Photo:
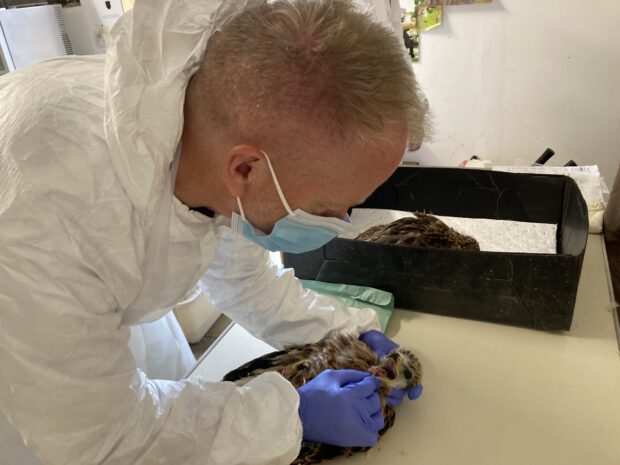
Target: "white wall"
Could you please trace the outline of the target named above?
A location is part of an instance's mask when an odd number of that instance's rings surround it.
[[[620,0],[495,0],[490,5],[445,6],[443,27],[421,34],[421,63],[413,65],[418,79],[430,102],[434,120],[434,140],[405,158],[426,164],[453,165],[473,154],[508,164],[518,157],[533,161],[548,146],[557,152],[549,164],[557,166],[573,158],[579,165],[598,164],[610,185],[620,161]]]

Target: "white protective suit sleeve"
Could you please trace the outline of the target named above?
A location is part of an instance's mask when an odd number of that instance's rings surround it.
[[[0,407],[31,448],[49,465],[86,465],[207,464],[212,465],[257,464],[287,464],[297,455],[301,436],[297,393],[289,383],[277,374],[267,374],[240,388],[231,383],[212,383],[190,380],[176,382],[147,379],[143,372],[137,369],[128,347],[129,328],[119,325],[123,312],[118,312],[112,295],[94,271],[80,256],[81,241],[67,232],[73,229],[73,224],[57,214],[63,207],[39,197],[27,202],[22,195],[0,214],[2,237],[2,257],[0,263],[0,300],[1,314],[0,339]]]
[[[238,234],[229,230],[221,234],[220,247],[201,281],[201,288],[208,293],[217,308],[257,337],[277,348],[300,343],[315,342],[330,334],[341,332],[356,334],[372,329],[381,329],[376,312],[371,309],[358,309],[349,307],[333,297],[324,296],[303,288],[291,269],[282,269],[270,260],[268,252]]]

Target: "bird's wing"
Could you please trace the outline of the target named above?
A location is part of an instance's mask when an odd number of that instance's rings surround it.
[[[230,381],[235,382],[244,379],[255,377],[267,371],[279,371],[281,368],[281,356],[285,355],[288,351],[286,349],[281,351],[273,352],[262,356],[250,361],[226,374],[223,378],[223,381]]]

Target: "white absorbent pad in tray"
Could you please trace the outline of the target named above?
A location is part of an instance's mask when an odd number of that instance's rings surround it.
[[[557,224],[523,222],[504,220],[453,217],[434,215],[461,234],[472,236],[478,241],[481,251],[529,253],[557,254],[556,238]],[[412,212],[392,210],[358,208],[352,210],[351,219],[351,228],[339,236],[342,238],[353,239],[370,227],[381,224],[386,224],[399,219],[413,216]]]

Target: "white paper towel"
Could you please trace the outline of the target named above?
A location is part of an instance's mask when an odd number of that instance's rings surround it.
[[[460,233],[474,237],[478,241],[481,251],[534,253],[557,254],[556,236],[557,224],[520,222],[516,221],[472,218],[450,217],[434,215]],[[360,208],[352,210],[351,219],[351,228],[341,235],[342,238],[354,239],[362,232],[375,225],[386,224],[399,219],[414,216],[411,212],[393,210]]]

